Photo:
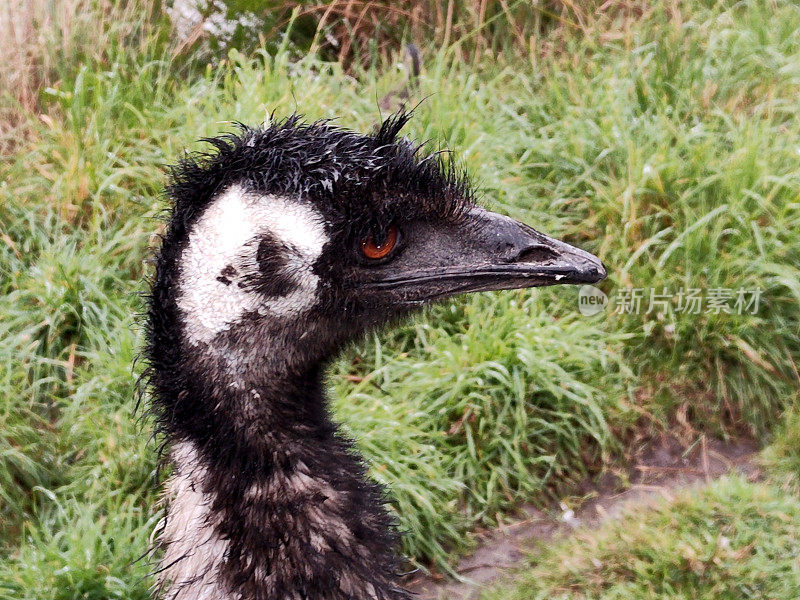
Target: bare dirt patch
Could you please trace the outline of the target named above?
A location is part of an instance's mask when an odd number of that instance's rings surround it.
[[[655,498],[665,497],[671,499],[675,491],[710,481],[733,471],[743,473],[753,481],[761,479],[761,472],[754,459],[758,448],[754,441],[741,439],[724,442],[701,437],[687,448],[672,438],[665,437],[644,449],[622,476],[610,474],[583,490],[585,501],[574,509],[564,504],[549,510],[542,510],[531,505],[522,506],[517,520],[494,530],[480,533],[477,550],[460,561],[456,568],[460,581],[437,574],[413,576],[406,585],[422,600],[475,600],[483,588],[520,563],[527,553],[542,542],[567,535],[575,528],[592,528],[638,505],[645,506]],[[626,478],[631,483],[619,492]]]

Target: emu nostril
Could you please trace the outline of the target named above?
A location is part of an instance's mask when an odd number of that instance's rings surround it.
[[[518,262],[539,263],[554,260],[559,256],[557,252],[547,246],[538,244],[524,248],[514,257],[513,262]]]

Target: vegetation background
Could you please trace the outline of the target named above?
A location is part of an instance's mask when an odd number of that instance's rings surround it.
[[[338,415],[357,439],[377,479],[386,484],[405,533],[404,550],[412,563],[445,571],[470,545],[475,527],[496,525],[525,500],[543,505],[574,496],[585,479],[618,472],[651,440],[668,434],[689,448],[707,437],[750,437],[767,447],[763,482],[729,477],[663,506],[542,550],[519,579],[487,594],[499,598],[800,598],[800,497],[800,415],[796,409],[800,379],[800,7],[787,0],[636,0],[450,0],[446,2],[269,2],[209,0],[196,5],[145,0],[10,0],[0,5],[0,36],[5,42],[0,74],[0,600],[148,598],[151,565],[144,556],[161,513],[155,447],[147,417],[136,409],[141,300],[163,212],[164,167],[236,121],[255,124],[296,111],[365,131],[381,119],[379,101],[408,84],[402,44],[414,41],[423,52],[423,69],[409,101],[418,103],[408,134],[449,147],[473,174],[487,204],[601,255],[611,274],[601,287],[612,296],[629,287],[671,294],[691,288],[761,290],[758,311],[687,314],[670,307],[630,314],[580,315],[575,289],[510,292],[461,298],[437,307],[397,330],[357,342],[332,368],[329,377]]]

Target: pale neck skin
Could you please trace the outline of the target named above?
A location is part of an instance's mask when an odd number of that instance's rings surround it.
[[[307,373],[302,396],[287,395],[272,401],[277,389],[297,389],[297,379],[282,379],[273,373],[258,385],[247,384],[219,405],[216,384],[205,384],[221,416],[235,408],[251,407],[235,428],[225,433],[228,441],[193,438],[175,439],[170,455],[176,470],[167,485],[168,511],[160,541],[164,551],[158,585],[161,597],[168,600],[281,600],[291,598],[314,600],[405,600],[411,597],[398,584],[394,524],[383,506],[382,489],[367,480],[364,466],[348,441],[337,436],[335,426],[328,420],[318,373]],[[312,424],[311,415],[322,417]]]

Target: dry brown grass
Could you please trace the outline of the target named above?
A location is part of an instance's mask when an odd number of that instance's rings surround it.
[[[69,54],[76,37],[75,30],[78,20],[75,16],[83,13],[92,0],[65,0],[55,3],[44,0],[8,0],[0,6],[0,35],[10,50],[5,61],[0,64],[0,89],[4,90],[0,99],[0,152],[9,150],[20,137],[26,133],[25,122],[39,110],[40,89],[54,82],[52,79],[57,70],[59,58]]]
[[[358,63],[367,68],[377,57],[386,58],[395,55],[403,42],[413,41],[424,47],[444,48],[465,62],[475,64],[486,54],[544,55],[557,48],[568,36],[623,36],[632,22],[650,9],[651,0],[451,0],[441,1],[383,0],[273,1],[260,4],[253,0],[245,12],[254,12],[265,24],[263,31],[257,32],[264,42],[280,39],[283,31],[291,30],[290,37],[298,49],[339,61],[348,69]],[[183,38],[176,52],[188,54],[198,49],[198,43],[208,35],[205,25],[211,14],[205,14]],[[214,39],[211,45],[215,50],[226,46],[227,41]],[[229,9],[228,18],[241,14]],[[675,5],[683,0],[669,0]]]
[[[42,110],[41,95],[44,88],[56,86],[65,74],[72,73],[84,63],[105,63],[115,41],[137,39],[146,44],[146,26],[152,19],[155,3],[149,0],[118,5],[107,0],[3,0],[0,4],[0,36],[6,47],[5,60],[0,61],[0,154],[7,152],[30,133],[29,120],[38,118]]]
[[[592,35],[601,30],[612,36],[624,30],[624,23],[647,9],[648,0],[457,0],[416,2],[409,0],[335,0],[315,3],[291,1],[269,3],[271,29],[262,33],[265,39],[275,39],[288,25],[292,16],[312,22],[313,37],[298,45],[340,61],[347,68],[357,64],[368,66],[376,54],[386,59],[396,54],[403,40],[412,40],[423,46],[446,48],[461,60],[476,66],[483,55],[507,52],[525,55],[545,55],[558,50],[560,35]],[[142,51],[156,32],[153,23],[162,15],[159,0],[118,3],[107,0],[3,0],[0,4],[0,37],[9,49],[6,60],[0,62],[0,155],[7,153],[32,132],[31,124],[43,118],[42,90],[55,86],[85,64],[103,65],[121,46]],[[197,49],[194,43],[203,34],[200,26],[191,40],[181,40],[174,52],[188,54]],[[611,23],[621,14],[623,25]]]
[[[297,16],[315,19],[317,31],[311,51],[326,50],[347,66],[360,60],[365,66],[372,58],[364,49],[373,45],[379,55],[387,56],[398,50],[400,38],[404,36],[418,42],[431,42],[436,46],[453,49],[464,60],[474,63],[486,52],[512,51],[525,54],[534,51],[545,31],[554,28],[568,35],[595,33],[597,28],[610,24],[613,19],[621,15],[624,21],[642,14],[651,2],[644,0],[459,0],[417,2],[410,0],[335,0],[331,2],[304,3],[286,2],[282,9],[286,17],[278,20],[268,37],[285,27],[294,8]]]

